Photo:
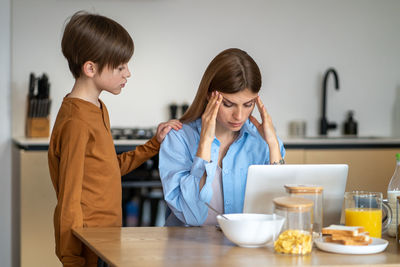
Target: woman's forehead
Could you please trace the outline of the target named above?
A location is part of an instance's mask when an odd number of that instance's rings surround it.
[[[231,94],[223,93],[221,91],[221,94],[225,100],[226,100],[232,103],[236,103],[239,104],[248,102],[254,100],[258,95],[258,94],[246,89],[239,92]]]

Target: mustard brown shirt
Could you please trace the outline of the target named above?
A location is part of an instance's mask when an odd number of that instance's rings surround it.
[[[56,254],[65,266],[81,266],[85,262],[82,256],[82,244],[72,233],[71,229],[81,227],[120,227],[122,222],[121,198],[122,200],[121,177],[139,166],[145,161],[158,153],[160,145],[155,136],[145,144],[131,151],[117,155],[115,149],[110,129],[109,115],[106,107],[100,99],[101,108],[82,99],[65,97],[58,113],[52,133],[48,153],[48,160],[51,179],[57,196],[57,203],[54,214],[54,220],[56,247]]]

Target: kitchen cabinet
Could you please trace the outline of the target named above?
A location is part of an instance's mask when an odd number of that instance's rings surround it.
[[[20,210],[19,214],[20,220],[20,267],[45,266],[62,266],[55,254],[55,246],[53,220],[53,214],[56,203],[56,195],[52,185],[48,169],[47,156],[47,151],[38,151],[16,150],[16,156],[19,160],[20,192]]]
[[[396,153],[400,153],[400,148],[382,148],[334,149],[323,149],[286,149],[286,156],[285,160],[287,164],[349,164],[349,171],[346,188],[346,191],[359,190],[383,192],[385,198],[386,196],[387,187],[395,169],[396,163],[395,157]]]
[[[304,164],[305,162],[305,150],[303,149],[286,149],[285,160],[286,164]]]

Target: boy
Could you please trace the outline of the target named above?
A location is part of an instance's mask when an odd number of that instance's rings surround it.
[[[71,229],[78,227],[120,227],[122,223],[121,196],[121,176],[131,171],[153,156],[157,154],[161,143],[165,136],[172,128],[177,130],[181,128],[181,123],[175,120],[160,124],[157,129],[156,136],[145,144],[137,147],[134,151],[127,152],[117,156],[110,131],[110,126],[107,108],[98,97],[103,90],[116,95],[120,93],[130,75],[127,63],[132,56],[134,47],[132,39],[126,30],[116,22],[103,16],[80,12],[76,12],[71,18],[65,28],[62,40],[62,52],[68,61],[69,67],[75,79],[75,83],[71,92],[64,98],[55,122],[50,141],[48,156],[50,174],[57,197],[57,204],[54,215],[54,220],[56,247],[56,253],[64,266],[97,266],[97,256],[73,235]]]

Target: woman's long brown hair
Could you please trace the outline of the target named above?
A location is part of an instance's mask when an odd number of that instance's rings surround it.
[[[188,123],[197,119],[203,114],[207,104],[207,95],[215,90],[224,93],[231,94],[239,92],[243,90],[248,89],[254,93],[258,93],[261,87],[261,74],[256,62],[244,51],[236,48],[232,48],[223,51],[214,58],[208,66],[202,78],[196,95],[192,103],[188,109],[180,119],[181,122]]]

